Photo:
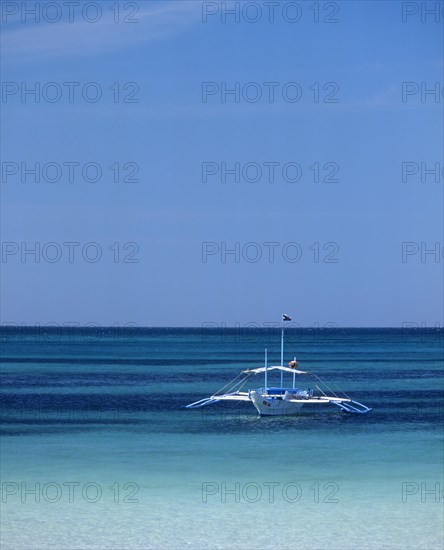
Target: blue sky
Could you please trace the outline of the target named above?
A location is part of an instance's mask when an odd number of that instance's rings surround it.
[[[7,174],[2,181],[2,255],[1,315],[3,323],[97,323],[107,325],[133,323],[139,326],[198,326],[208,322],[234,324],[274,322],[284,310],[303,326],[333,322],[341,326],[400,326],[406,322],[443,325],[443,15],[421,21],[421,10],[402,21],[403,2],[336,2],[338,23],[314,23],[313,2],[298,2],[301,20],[290,24],[282,15],[282,1],[271,23],[261,2],[264,17],[257,22],[222,20],[222,3],[205,3],[219,11],[203,22],[201,1],[136,1],[138,23],[123,23],[126,3],[121,2],[120,22],[114,24],[109,2],[100,2],[102,16],[96,24],[85,21],[79,13],[70,24],[66,12],[58,23],[20,21],[21,13],[10,15],[2,26],[2,80],[9,83],[9,95],[2,94],[2,166]],[[51,175],[37,182],[22,172],[22,163],[28,168],[37,163],[65,167],[60,181],[49,181]],[[264,170],[258,182],[220,177],[224,162],[229,169],[250,163]],[[101,180],[92,183],[78,173],[70,183],[65,162],[101,166]],[[256,103],[220,94],[221,87],[233,88],[236,84],[247,94],[259,89],[263,97]],[[103,95],[96,103],[86,101],[80,93],[90,81]],[[437,183],[431,175],[421,183],[421,163],[441,169]],[[39,102],[29,95],[21,102],[20,91],[39,81]],[[321,181],[335,167],[335,182],[314,182],[314,164],[319,163]],[[209,163],[219,171],[203,182],[202,163]],[[131,169],[125,163],[138,165],[137,182],[122,181]],[[418,90],[402,100],[402,82],[411,82]],[[217,92],[202,101],[202,83],[210,83]],[[288,99],[298,89],[302,99],[292,103],[281,96],[287,82]],[[276,100],[268,102],[266,82],[275,82]],[[269,181],[264,162],[276,165],[275,181]],[[421,86],[431,89],[438,82],[438,96],[421,95]],[[290,162],[289,180],[301,174],[299,181],[284,181],[282,167]],[[57,89],[64,90],[60,100],[52,103],[46,99]],[[65,82],[78,82],[70,103]],[[115,182],[109,166],[120,164],[120,181]],[[33,248],[37,242],[41,251],[21,257],[24,247]],[[99,248],[103,256],[94,263],[86,258]],[[121,101],[138,86],[135,103]],[[404,162],[417,173],[401,178]],[[324,103],[326,93],[334,91],[335,103]],[[70,261],[66,242],[77,243]],[[321,1],[321,21],[331,8]],[[319,102],[314,102],[314,83],[319,83]],[[115,84],[120,84],[119,102],[114,101]],[[224,257],[224,248],[239,250]],[[424,253],[435,246],[438,256]],[[269,252],[272,241],[275,255],[271,262]],[[48,261],[62,251],[59,261]]]

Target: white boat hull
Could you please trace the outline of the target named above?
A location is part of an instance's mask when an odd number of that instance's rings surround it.
[[[294,402],[287,400],[267,397],[255,391],[250,391],[250,398],[254,406],[261,416],[293,415],[300,414],[304,403],[300,402]]]

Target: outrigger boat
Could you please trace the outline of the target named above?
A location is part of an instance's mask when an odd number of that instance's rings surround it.
[[[252,402],[259,414],[264,416],[301,414],[302,406],[307,412],[311,409],[319,410],[319,406],[334,405],[344,412],[352,414],[364,414],[370,412],[371,408],[350,398],[346,393],[340,392],[344,397],[338,395],[323,381],[319,377],[312,373],[298,369],[298,363],[295,358],[285,366],[283,362],[284,346],[284,329],[282,326],[281,337],[281,364],[277,366],[268,366],[267,349],[265,349],[265,366],[259,368],[244,370],[230,382],[213,395],[190,404],[185,408],[197,408],[223,401],[236,402]],[[241,391],[251,376],[264,373],[264,387],[245,391]],[[303,389],[296,387],[296,376],[304,375],[312,380],[316,389],[312,388]],[[268,376],[271,371],[280,371],[280,386],[268,386]],[[292,375],[292,386],[284,386],[284,373]],[[291,320],[290,316],[283,314],[283,321]],[[322,385],[331,395],[324,392]]]

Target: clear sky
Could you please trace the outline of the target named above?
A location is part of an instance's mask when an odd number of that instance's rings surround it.
[[[97,2],[82,2],[58,12],[46,2],[35,2],[39,16],[23,13],[20,2],[2,2],[2,252],[1,317],[3,323],[96,323],[106,325],[133,323],[139,326],[199,326],[205,323],[277,322],[285,310],[301,325],[335,323],[341,326],[400,326],[404,323],[443,324],[443,105],[443,2],[281,2],[275,6],[260,2],[227,3],[238,15],[226,14],[222,3],[166,0],[129,2]],[[28,172],[39,162],[40,182]],[[435,14],[421,13],[437,5],[441,11]],[[37,94],[25,94],[38,83]],[[425,170],[439,168],[436,177]]]

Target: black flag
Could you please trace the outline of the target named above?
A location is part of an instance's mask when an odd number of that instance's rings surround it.
[[[282,314],[282,320],[283,322],[287,321],[291,321],[292,320],[290,316],[286,314]]]

